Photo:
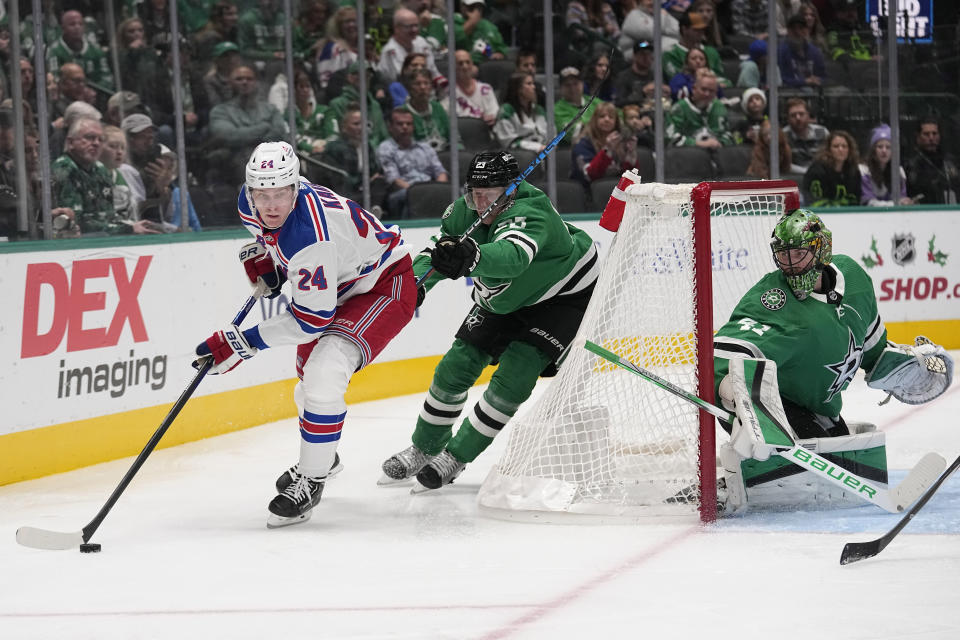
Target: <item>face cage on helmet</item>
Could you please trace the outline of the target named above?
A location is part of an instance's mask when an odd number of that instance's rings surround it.
[[[803,300],[814,291],[818,279],[823,269],[823,264],[819,262],[818,252],[814,246],[794,246],[778,245],[774,244],[772,253],[774,261],[778,269],[784,274],[793,293],[799,300]],[[798,250],[799,248],[808,252],[800,261],[785,261],[778,258],[778,253],[782,251]],[[806,255],[810,255],[809,266],[800,273],[787,273],[791,270],[799,263],[806,259]]]

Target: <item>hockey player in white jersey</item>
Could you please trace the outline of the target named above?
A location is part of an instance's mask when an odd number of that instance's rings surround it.
[[[299,159],[287,142],[268,142],[258,145],[247,163],[245,183],[238,196],[238,213],[243,224],[257,240],[241,248],[240,259],[257,295],[274,297],[288,280],[292,288],[289,310],[242,331],[235,325],[226,326],[196,347],[197,356],[213,358],[212,374],[226,373],[261,350],[282,345],[297,345],[296,364],[299,381],[294,396],[299,415],[300,461],[276,481],[278,495],[270,502],[267,526],[272,528],[306,521],[319,501],[328,474],[338,469],[336,450],[346,415],[344,395],[351,375],[371,362],[414,315],[417,295],[410,254],[397,226],[387,227],[356,203],[299,176]]]

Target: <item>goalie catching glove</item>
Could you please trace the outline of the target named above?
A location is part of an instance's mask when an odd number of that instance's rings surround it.
[[[735,413],[731,431],[730,446],[744,459],[751,458],[762,462],[779,451],[792,448],[797,437],[787,420],[781,401],[778,386],[776,365],[773,361],[760,359],[729,359],[729,372],[720,383],[718,390],[723,406]]]
[[[280,294],[281,288],[284,282],[284,278],[275,265],[270,254],[262,244],[254,242],[243,246],[239,253],[239,258],[243,265],[249,280],[254,289],[254,297],[260,297],[273,298]]]
[[[437,272],[450,279],[456,279],[467,275],[475,269],[480,259],[480,251],[476,242],[470,237],[460,238],[453,236],[443,236],[437,242],[432,251],[431,264]]]
[[[206,358],[213,358],[213,364],[207,373],[214,375],[229,372],[245,360],[253,357],[258,350],[251,346],[236,325],[230,325],[226,328],[217,332],[196,347],[197,360],[192,363],[198,370]]]
[[[925,403],[937,397],[946,391],[952,382],[953,364],[952,357],[941,347],[923,336],[917,336],[914,345],[900,345],[889,341],[873,368],[867,375],[866,379],[869,387],[882,390],[904,403],[913,405]]]

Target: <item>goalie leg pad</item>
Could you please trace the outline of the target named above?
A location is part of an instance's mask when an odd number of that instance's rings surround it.
[[[736,415],[731,432],[731,446],[744,458],[767,459],[779,450],[792,448],[797,436],[791,428],[782,405],[778,386],[776,365],[773,361],[762,359],[738,358],[729,360],[729,373],[721,382],[719,392],[722,398],[732,398]]]

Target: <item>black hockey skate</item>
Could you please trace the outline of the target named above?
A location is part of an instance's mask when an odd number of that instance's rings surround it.
[[[275,483],[276,490],[278,494],[283,492],[299,474],[299,464],[295,464],[278,477]],[[329,480],[343,470],[343,465],[340,460],[338,452],[336,453],[333,463],[325,479]]]
[[[267,528],[277,528],[306,521],[311,517],[313,507],[317,505],[320,500],[324,486],[325,478],[312,478],[298,474],[294,480],[277,496],[270,503],[268,507],[270,514],[267,523]]]
[[[449,451],[445,449],[420,471],[417,475],[417,479],[420,484],[427,489],[436,489],[451,482],[458,477],[465,467],[466,464],[456,459]]]
[[[413,477],[431,461],[432,457],[420,450],[415,445],[411,446],[386,460],[382,465],[384,476],[377,484],[383,485],[393,484]]]

